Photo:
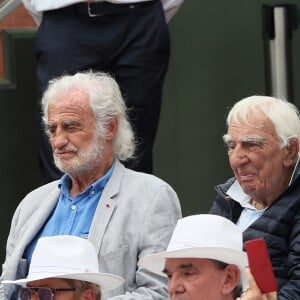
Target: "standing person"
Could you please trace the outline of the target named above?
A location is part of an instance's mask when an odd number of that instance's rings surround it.
[[[133,171],[124,167],[120,161],[132,156],[134,151],[134,139],[132,130],[126,116],[125,105],[116,81],[107,74],[88,72],[65,76],[52,80],[44,95],[42,101],[45,124],[53,151],[55,162],[59,169],[65,173],[60,180],[49,183],[29,193],[19,205],[14,215],[9,236],[7,242],[6,259],[3,266],[1,280],[13,280],[24,278],[38,239],[44,236],[73,235],[86,238],[92,242],[96,249],[99,259],[100,271],[118,275],[124,278],[125,282],[121,288],[107,295],[103,295],[103,300],[119,294],[116,299],[165,299],[167,295],[166,280],[162,277],[156,276],[137,267],[138,260],[145,255],[165,250],[177,220],[181,217],[180,206],[176,193],[169,185],[155,176]],[[1,286],[0,299],[10,299],[13,292],[13,287]]]
[[[30,264],[28,275],[26,278],[10,281],[3,281],[2,284],[14,284],[18,286],[18,295],[20,300],[30,300],[37,296],[39,300],[52,300],[55,296],[55,300],[63,299],[64,300],[100,300],[102,291],[114,289],[120,286],[125,281],[121,277],[110,274],[99,272],[99,266],[98,257],[94,247],[88,240],[79,237],[63,235],[62,236],[42,237],[38,242],[32,256],[32,260]]]
[[[136,157],[126,162],[127,167],[139,171],[152,173],[152,150],[160,116],[163,81],[167,70],[170,52],[170,45],[168,28],[166,22],[170,20],[184,0],[110,0],[106,1],[88,0],[58,0],[54,1],[44,0],[23,0],[25,6],[39,25],[36,40],[37,74],[40,92],[44,91],[50,79],[66,74],[73,74],[79,71],[87,70],[102,71],[113,74],[119,85],[129,111],[129,118],[138,141]],[[38,137],[40,159],[43,173],[46,181],[60,178],[60,171],[53,165],[51,149],[40,123]]]
[[[210,213],[221,215],[233,221],[242,230],[245,241],[261,237],[266,241],[279,289],[278,294],[278,300],[300,299],[300,176],[299,153],[300,125],[299,113],[294,105],[284,100],[265,96],[253,96],[241,100],[234,105],[228,114],[227,121],[228,130],[224,136],[224,140],[228,147],[228,157],[234,176],[225,183],[217,186],[217,195]]]
[[[276,300],[276,291],[266,294],[262,294],[258,288],[249,270],[246,269],[248,264],[247,255],[243,250],[243,240],[242,233],[235,224],[223,217],[212,215],[203,214],[185,217],[178,221],[167,249],[166,251],[146,256],[141,259],[139,263],[140,266],[158,274],[165,274],[168,278],[168,289],[171,300],[234,300],[238,295],[240,300]],[[247,281],[249,278],[249,285]]]

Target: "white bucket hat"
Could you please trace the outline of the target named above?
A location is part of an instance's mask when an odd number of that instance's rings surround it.
[[[27,278],[11,281],[13,280],[6,280],[1,282],[4,284],[17,284],[25,287],[28,282],[49,278],[57,278],[72,279],[90,282],[99,285],[102,291],[117,288],[124,282],[124,279],[118,276],[111,274],[99,272],[99,266],[97,254],[93,245],[87,240],[80,237],[65,235],[59,236],[43,237],[38,240],[36,247],[33,253],[28,275]]]
[[[241,272],[241,282],[244,290],[247,287],[247,281],[244,267],[248,266],[248,261],[246,252],[242,251],[243,247],[243,240],[242,233],[236,225],[229,220],[220,216],[208,214],[202,214],[185,217],[179,220],[175,228],[167,249],[165,252],[158,253],[146,256],[140,259],[139,266],[161,275],[164,268],[166,258],[198,258],[213,259],[230,264],[234,264],[238,266]]]

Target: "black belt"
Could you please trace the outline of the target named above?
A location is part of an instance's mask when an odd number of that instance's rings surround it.
[[[102,2],[82,2],[78,3],[65,7],[53,10],[44,11],[43,14],[53,14],[76,15],[84,15],[92,17],[97,17],[109,15],[120,14],[126,14],[132,11],[142,7],[154,5],[152,4],[157,0],[147,1],[132,3],[116,4],[109,2],[104,1]]]

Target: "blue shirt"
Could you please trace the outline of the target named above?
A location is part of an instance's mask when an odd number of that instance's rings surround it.
[[[114,162],[110,169],[105,173],[105,175],[96,181],[85,190],[73,198],[70,194],[71,179],[66,173],[59,182],[58,186],[61,190],[58,202],[45,224],[31,242],[25,249],[23,257],[26,258],[28,265],[30,264],[31,258],[38,239],[45,236],[66,235],[72,235],[87,238],[95,211],[105,186],[112,174],[115,164]]]

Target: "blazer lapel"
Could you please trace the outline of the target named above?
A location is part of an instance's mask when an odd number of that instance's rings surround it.
[[[115,208],[116,202],[113,198],[119,193],[121,182],[124,174],[125,168],[117,159],[114,170],[111,176],[104,189],[100,199],[96,210],[94,216],[91,226],[88,239],[93,243],[98,253],[101,247],[103,236],[110,220],[113,212]]]

